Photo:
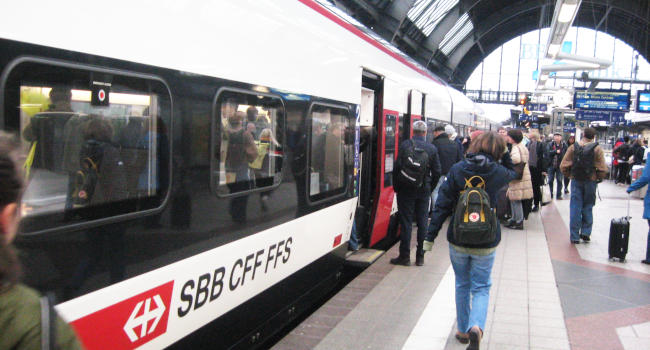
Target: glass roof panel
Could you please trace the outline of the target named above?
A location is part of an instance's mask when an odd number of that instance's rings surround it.
[[[459,0],[417,0],[414,5],[407,14],[408,18],[428,37],[431,33],[448,12],[458,4]]]
[[[467,13],[458,19],[456,23],[452,28],[445,36],[440,45],[440,50],[446,55],[453,51],[456,47],[473,29],[473,25]]]

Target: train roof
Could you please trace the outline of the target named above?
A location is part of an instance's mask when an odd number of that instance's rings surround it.
[[[448,95],[446,83],[377,37],[357,23],[352,23],[313,0],[292,1],[288,0],[262,2],[253,0],[192,2],[176,1],[131,1],[91,2],[80,0],[71,0],[64,4],[49,1],[15,2],[3,9],[4,19],[0,29],[1,38],[31,43],[151,65],[170,69],[240,81],[352,103],[360,103],[361,70],[364,68],[389,78],[405,89],[416,89],[430,96]]]

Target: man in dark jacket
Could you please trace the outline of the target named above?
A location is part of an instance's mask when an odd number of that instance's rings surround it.
[[[554,141],[548,144],[547,153],[547,158],[549,163],[548,172],[548,183],[550,187],[551,197],[553,197],[553,183],[555,178],[557,183],[556,190],[556,199],[562,199],[563,176],[560,170],[560,165],[568,147],[566,143],[562,139],[562,135],[558,133],[553,134]]]
[[[435,146],[426,142],[427,125],[422,121],[416,121],[413,125],[413,138],[402,142],[399,147],[399,154],[405,154],[415,147],[424,150],[428,156],[424,179],[419,188],[414,188],[408,184],[402,183],[400,174],[405,170],[405,166],[402,162],[403,157],[399,156],[393,171],[395,177],[394,189],[397,194],[397,201],[401,231],[399,256],[390,260],[391,264],[410,266],[410,249],[412,222],[415,217],[418,227],[417,238],[416,265],[422,266],[424,262],[424,256],[423,243],[428,221],[428,210],[433,184],[437,184],[441,174],[441,168],[437,150]]]
[[[605,178],[608,169],[605,160],[603,151],[595,140],[596,130],[592,128],[585,128],[582,140],[569,147],[564,158],[561,163],[561,169],[564,175],[571,177],[570,220],[570,240],[572,244],[580,243],[580,239],[587,243],[589,242],[593,224],[593,216],[592,209],[596,202],[596,196],[597,184]],[[582,158],[574,156],[581,153]]]
[[[450,140],[449,135],[445,133],[445,127],[439,126],[434,129],[434,137],[433,144],[438,151],[441,168],[441,177],[433,191],[431,209],[432,211],[435,204],[439,188],[444,181],[452,165],[462,160],[463,158],[463,154],[457,146],[456,142]]]

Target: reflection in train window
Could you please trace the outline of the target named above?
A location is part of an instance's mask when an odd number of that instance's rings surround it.
[[[100,88],[81,86],[59,80],[55,82],[29,83],[20,85],[20,139],[27,155],[24,163],[25,177],[27,185],[22,204],[22,214],[27,217],[60,212],[76,212],[82,217],[100,218],[106,215],[99,207],[112,203],[156,196],[161,188],[167,186],[167,175],[159,166],[159,152],[169,153],[169,143],[166,128],[159,116],[160,107],[158,94],[148,91],[133,91],[117,83],[104,85]],[[101,212],[92,213],[94,208]]]
[[[213,138],[216,143],[214,153],[212,157],[212,185],[218,195],[225,196],[237,193],[275,186],[280,183],[283,162],[284,110],[281,99],[277,97],[238,91],[222,90],[218,95],[214,114],[216,118],[213,122],[213,135],[221,135]]]
[[[339,193],[343,193],[346,183],[347,169],[353,163],[354,141],[354,125],[346,109],[320,105],[313,105],[311,115],[311,139],[310,162],[309,191],[310,199],[314,201]]]

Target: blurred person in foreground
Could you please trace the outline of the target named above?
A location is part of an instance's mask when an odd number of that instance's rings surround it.
[[[15,238],[20,217],[20,206],[22,191],[22,175],[17,164],[18,152],[18,142],[5,133],[0,132],[0,328],[2,332],[0,336],[0,349],[35,350],[44,348],[42,342],[54,340],[56,344],[51,344],[50,349],[78,349],[82,348],[72,329],[63,320],[56,316],[53,306],[39,299],[38,292],[20,283],[21,268],[15,251],[11,243]],[[42,337],[43,330],[54,329],[53,335]],[[53,325],[48,326],[43,323],[43,319],[48,320],[52,317]],[[42,315],[42,309],[49,313]]]
[[[638,190],[647,185],[650,181],[650,162],[646,162],[643,172],[642,176],[639,178],[627,188],[628,194],[634,191]],[[644,200],[644,207],[643,218],[647,220],[650,227],[650,191],[647,191]],[[650,265],[650,229],[648,233],[646,252],[646,258],[641,262],[644,264]]]
[[[586,243],[590,242],[590,236],[592,231],[593,219],[592,209],[596,201],[596,194],[597,184],[603,180],[607,173],[607,167],[602,149],[595,140],[596,130],[593,128],[585,128],[583,132],[583,138],[567,149],[567,151],[561,163],[560,167],[563,174],[571,178],[570,215],[570,242],[577,245],[581,239]]]
[[[461,343],[470,343],[468,349],[478,349],[485,328],[491,283],[491,274],[496,248],[501,239],[501,229],[495,213],[498,190],[516,177],[510,161],[503,162],[506,166],[498,164],[502,157],[507,154],[505,140],[495,132],[486,132],[473,139],[464,160],[453,165],[448,173],[448,177],[441,187],[424,243],[425,249],[430,250],[433,242],[448,216],[452,216],[447,232],[451,262],[455,273],[455,294],[457,318],[457,332],[455,336]],[[484,183],[484,190],[489,197],[490,209],[485,215],[494,215],[494,238],[486,243],[475,244],[458,242],[454,229],[458,225],[454,224],[456,206],[469,181],[476,176],[480,177]]]

